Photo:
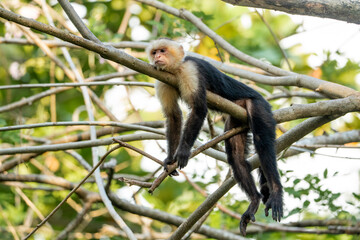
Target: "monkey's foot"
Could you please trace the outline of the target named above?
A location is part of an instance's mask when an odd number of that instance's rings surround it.
[[[253,213],[248,213],[247,211],[242,215],[240,223],[240,231],[241,235],[245,237],[246,235],[246,231],[247,225],[250,221],[255,222],[255,217]]]
[[[248,208],[243,214],[241,218],[240,224],[239,226],[241,235],[244,236],[246,236],[246,230],[247,226],[250,221],[255,222],[255,213],[256,213],[259,206],[260,200],[258,199],[251,201],[251,202]]]
[[[270,194],[270,196],[265,205],[266,206],[265,211],[265,215],[268,216],[269,214],[269,210],[272,209],[272,216],[273,220],[280,222],[280,221],[283,216],[283,207],[282,192],[274,192]]]

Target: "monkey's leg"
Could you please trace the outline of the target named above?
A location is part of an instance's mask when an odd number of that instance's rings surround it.
[[[245,159],[246,146],[247,140],[247,131],[245,131],[225,140],[225,144],[228,161],[232,168],[234,176],[236,180],[247,195],[250,201],[249,207],[242,216],[240,223],[240,232],[244,237],[246,234],[246,230],[247,224],[251,221],[255,222],[255,213],[257,212],[260,202],[261,195],[256,188],[256,186],[252,176],[250,172],[250,166]],[[231,117],[227,121],[225,126],[225,130],[228,130],[236,126],[239,126],[239,121]]]
[[[261,192],[264,192],[265,210],[265,215],[269,216],[269,210],[272,209],[272,219],[279,222],[283,216],[283,189],[280,180],[279,173],[277,167],[275,147],[275,128],[276,124],[272,116],[270,109],[269,110],[262,99],[248,99],[246,102],[246,106],[249,122],[253,133],[253,137],[255,148],[259,156],[261,169],[261,177],[263,177],[263,183],[267,182],[266,184],[262,184]],[[269,191],[268,197],[266,194],[267,188]]]

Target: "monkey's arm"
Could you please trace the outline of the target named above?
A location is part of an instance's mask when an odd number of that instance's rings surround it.
[[[174,104],[172,111],[166,114],[166,136],[168,144],[168,159],[172,159],[179,144],[181,134],[182,122],[182,113],[178,104],[176,104],[175,106]]]
[[[162,108],[164,114],[166,118],[166,128],[167,150],[167,157],[164,162],[165,169],[169,162],[173,161],[175,152],[179,144],[181,134],[182,124],[182,113],[180,108],[178,102],[179,95],[176,89],[170,86],[159,81],[156,81],[155,86],[157,95],[160,101]],[[176,175],[177,171],[173,171],[172,175]]]
[[[190,151],[200,131],[207,114],[207,110],[206,97],[205,89],[200,89],[194,97],[192,108],[188,118],[184,127],[183,133],[181,137],[179,145],[175,153],[173,161],[177,161],[180,168],[184,168],[187,164],[190,156]]]

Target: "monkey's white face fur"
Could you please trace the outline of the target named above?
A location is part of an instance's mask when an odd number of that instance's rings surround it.
[[[174,41],[166,39],[157,39],[159,40],[152,41],[146,50],[150,63],[158,69],[165,70],[170,72],[174,72],[179,69],[183,61],[185,54],[182,46],[178,43]]]

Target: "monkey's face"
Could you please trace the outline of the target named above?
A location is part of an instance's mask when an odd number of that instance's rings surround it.
[[[151,56],[152,62],[156,67],[165,71],[167,66],[171,65],[171,56],[169,56],[167,48],[162,48],[160,49],[153,49],[151,52]]]
[[[182,63],[184,56],[184,51],[181,45],[173,41],[165,39],[159,39],[161,40],[156,40],[152,42],[146,50],[150,63],[154,65],[158,69],[164,70],[166,71],[175,73],[180,67]]]

